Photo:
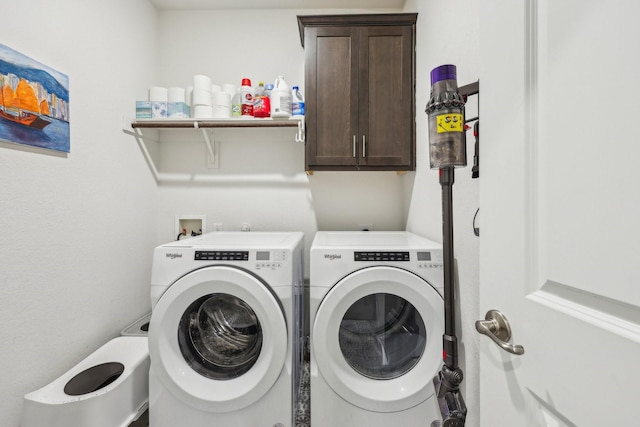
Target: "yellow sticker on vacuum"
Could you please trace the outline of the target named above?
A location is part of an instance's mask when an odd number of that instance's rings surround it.
[[[463,115],[461,114],[449,113],[451,114],[443,114],[437,116],[437,133],[454,132],[463,132],[464,124]]]

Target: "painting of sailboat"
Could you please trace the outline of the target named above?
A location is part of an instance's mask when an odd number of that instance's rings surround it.
[[[69,81],[68,76],[0,43],[0,141],[22,144],[70,153],[69,110]]]

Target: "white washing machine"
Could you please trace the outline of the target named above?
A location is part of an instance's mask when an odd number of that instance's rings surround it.
[[[408,232],[370,232],[317,232],[311,247],[310,265],[311,417],[313,427],[328,427],[427,426],[439,416],[432,380],[442,365],[442,336],[444,332],[443,262],[441,245]]]
[[[219,426],[292,427],[296,384],[302,356],[299,336],[302,332],[303,250],[303,233],[231,232],[216,232],[159,246],[154,251],[151,285],[152,312],[148,337],[151,362],[149,384],[149,405],[150,425],[154,427],[188,426],[192,427]]]

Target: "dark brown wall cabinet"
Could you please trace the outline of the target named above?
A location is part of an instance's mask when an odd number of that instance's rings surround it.
[[[306,170],[393,170],[400,171],[415,170],[415,27],[417,14],[375,14],[371,15],[339,15],[297,16],[302,43],[305,49]]]

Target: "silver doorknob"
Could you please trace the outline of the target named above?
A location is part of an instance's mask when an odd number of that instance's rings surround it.
[[[490,310],[486,313],[485,320],[479,320],[475,322],[475,327],[478,332],[487,336],[493,340],[499,347],[508,352],[516,355],[520,355],[524,354],[524,347],[520,345],[513,345],[508,343],[511,337],[511,329],[509,323],[504,315],[499,310]]]

